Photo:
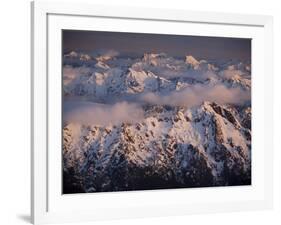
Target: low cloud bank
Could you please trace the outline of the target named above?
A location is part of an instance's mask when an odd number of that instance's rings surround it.
[[[111,124],[118,124],[123,122],[134,123],[139,121],[144,118],[144,112],[140,106],[134,103],[122,102],[116,103],[112,105],[108,105],[89,102],[67,101],[64,105],[64,122],[77,123],[87,125],[96,125],[105,126]]]
[[[193,107],[201,104],[205,101],[215,102],[221,104],[241,104],[250,99],[250,92],[244,91],[239,88],[228,88],[223,85],[217,85],[212,87],[208,87],[200,85],[195,85],[185,89],[181,91],[173,92],[169,95],[162,96],[154,93],[150,93],[144,94],[141,98],[141,100],[150,104],[162,105],[179,106]]]

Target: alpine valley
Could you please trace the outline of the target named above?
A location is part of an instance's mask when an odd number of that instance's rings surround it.
[[[163,53],[146,53],[141,56],[130,56],[112,51],[101,53],[87,53],[71,51],[63,55],[63,162],[63,193],[99,192],[198,187],[245,185],[251,185],[251,63],[239,60],[211,60],[197,59],[190,55],[183,57],[176,58]]]

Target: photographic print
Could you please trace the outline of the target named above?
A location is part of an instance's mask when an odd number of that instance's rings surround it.
[[[156,34],[92,31],[62,30],[62,134],[63,194],[165,189],[251,185],[251,39],[239,38]]]

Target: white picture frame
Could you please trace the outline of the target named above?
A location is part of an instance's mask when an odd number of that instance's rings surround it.
[[[190,213],[199,213],[262,209],[272,208],[273,200],[273,110],[272,17],[268,16],[202,12],[193,12],[182,10],[171,10],[144,8],[114,7],[81,3],[53,2],[36,1],[32,3],[32,130],[32,177],[31,217],[34,224],[126,218],[174,215],[182,215]],[[254,39],[252,52],[253,74],[253,131],[255,135],[253,139],[253,175],[254,183],[249,187],[222,187],[197,189],[148,191],[96,194],[80,194],[65,196],[60,195],[61,187],[60,163],[61,151],[55,147],[61,144],[55,141],[57,135],[60,131],[61,119],[59,110],[61,89],[59,81],[61,64],[60,58],[61,36],[59,31],[66,28],[81,29],[111,30],[113,31],[128,30],[136,32],[152,32],[164,33],[163,28],[172,23],[175,28],[164,32],[177,34],[181,32],[183,26],[189,26],[189,31],[196,35],[248,37]],[[138,29],[134,24],[138,23]],[[154,25],[159,25],[157,29]],[[184,35],[186,31],[182,31]]]

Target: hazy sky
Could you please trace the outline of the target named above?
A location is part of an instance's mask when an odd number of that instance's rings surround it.
[[[88,52],[99,50],[115,50],[123,54],[127,54],[142,55],[147,52],[158,53],[163,52],[176,57],[182,57],[186,55],[192,55],[200,59],[230,59],[251,60],[251,39],[232,38],[214,37],[190,36],[177,35],[147,34],[114,32],[89,31],[85,31],[63,30],[63,48],[64,52],[74,50]]]

